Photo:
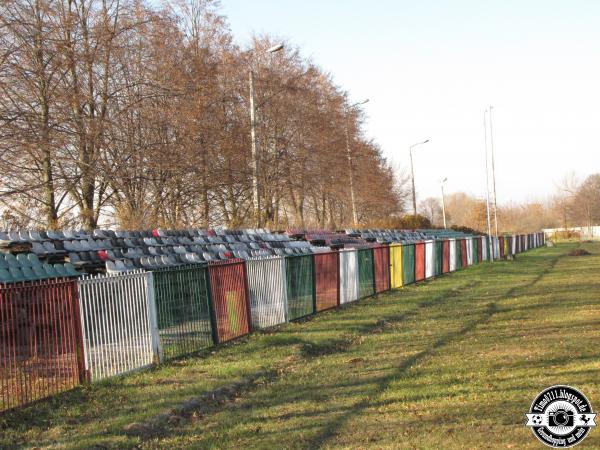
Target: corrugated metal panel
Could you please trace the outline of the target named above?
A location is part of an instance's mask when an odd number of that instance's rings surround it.
[[[375,280],[375,292],[380,293],[390,289],[390,249],[388,246],[374,247],[373,249]]]
[[[78,280],[82,323],[86,374],[93,381],[122,374],[151,365],[159,360],[160,354],[159,340],[157,332],[156,313],[153,295],[153,281],[151,273],[142,271],[113,275],[102,275],[94,277],[85,277]]]
[[[374,272],[373,250],[370,247],[365,249],[359,249],[358,252],[359,276],[359,298],[364,298],[372,295],[375,293]]]
[[[488,259],[489,248],[488,237],[486,236],[482,236],[481,241],[481,260],[483,261],[487,261]]]
[[[415,259],[415,244],[406,244],[402,246],[403,250],[402,260],[403,274],[403,284],[405,285],[410,284],[415,282],[415,268],[416,264]]]
[[[80,383],[83,378],[83,362],[80,318],[76,282],[62,279],[26,283],[0,285],[0,411],[9,409],[68,390]]]
[[[483,259],[483,240],[481,236],[479,236],[476,240],[477,249],[476,256],[477,254],[477,259],[476,263],[478,263],[482,261]]]
[[[402,253],[403,253],[401,244],[392,244],[390,247],[390,283],[392,289],[402,287],[403,285]]]
[[[353,250],[340,250],[339,254],[340,260],[340,303],[344,304],[358,300],[359,296],[359,276],[358,257],[357,250],[351,249]]]
[[[288,307],[288,320],[295,320],[314,313],[315,311],[314,286],[314,271],[312,255],[303,255],[301,256],[291,256],[285,258],[286,266],[287,289]]]
[[[427,241],[425,244],[425,278],[432,278],[435,274],[435,241]]]
[[[328,253],[318,253],[314,255],[315,287],[316,311],[319,312],[336,307],[339,303],[339,257],[337,252],[332,252]]]
[[[505,237],[501,236],[499,238],[499,246],[500,258],[502,258],[502,260],[505,256],[505,253],[504,238]]]
[[[474,262],[473,255],[474,248],[473,243],[473,238],[470,237],[465,239],[466,243],[467,255],[466,261],[468,266],[473,265]]]
[[[425,245],[424,241],[419,243],[415,243],[415,281],[420,281],[425,279],[425,266],[426,260],[425,249]]]
[[[459,245],[457,239],[449,239],[449,271],[452,272],[457,270],[457,262],[460,258],[459,251]]]
[[[216,339],[219,343],[227,341],[243,336],[251,331],[251,314],[247,283],[246,269],[245,262],[240,259],[209,263],[208,269],[210,277],[210,287],[213,315],[213,321],[216,325]]]
[[[213,343],[209,300],[207,267],[198,265],[179,268],[166,269],[152,272],[153,276],[158,329],[162,358],[167,359],[178,357],[198,351],[209,346]]]
[[[285,263],[283,257],[270,257],[272,258],[252,259],[246,261],[247,269],[248,287],[250,298],[252,327],[256,328],[266,328],[275,326],[287,322],[287,287],[286,280]]]
[[[460,239],[461,257],[461,267],[467,267],[468,265],[468,254],[467,243],[467,239]]]
[[[442,241],[442,273],[448,273],[450,270],[450,260],[451,256],[450,251],[450,247],[451,241],[447,240],[443,240],[445,241]]]

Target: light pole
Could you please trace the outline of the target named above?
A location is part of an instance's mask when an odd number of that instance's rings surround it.
[[[489,249],[490,255],[490,260],[494,262],[494,255],[491,229],[490,210],[489,178],[488,157],[487,132],[487,115],[488,111],[487,108],[484,112],[484,138],[485,160],[486,182],[486,209],[487,221]]]
[[[251,141],[252,169],[252,188],[253,198],[254,222],[256,227],[260,228],[262,224],[261,217],[261,210],[259,188],[259,183],[258,179],[259,175],[259,159],[256,126],[256,110],[255,87],[255,73],[251,68],[249,72],[250,109]],[[264,53],[276,53],[284,48],[283,43],[267,49]]]
[[[445,206],[444,184],[447,180],[447,177],[441,181],[442,206],[443,217],[443,221],[444,229],[447,229],[446,217]]]
[[[364,100],[351,105],[346,108],[345,117],[345,129],[346,147],[349,170],[349,183],[351,199],[351,203],[353,222],[353,226],[356,227],[358,223],[354,185],[354,177],[352,161],[351,148],[350,142],[349,121],[349,117],[350,111],[361,105],[368,103],[369,99]]]
[[[413,159],[412,154],[412,149],[417,146],[428,143],[430,139],[426,139],[428,140],[414,144],[411,146],[409,148],[411,167],[412,190],[413,213],[415,217],[417,215],[416,200],[415,184],[414,175]]]
[[[490,106],[489,111],[490,133],[491,155],[492,174],[493,186],[493,195],[494,213],[495,233],[497,239],[499,234],[498,231],[497,208],[496,186],[495,169],[494,143],[493,136],[493,129],[492,114],[493,106]]]

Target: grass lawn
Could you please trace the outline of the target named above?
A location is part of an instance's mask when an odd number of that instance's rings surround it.
[[[79,389],[0,417],[0,446],[62,448],[248,448],[544,448],[524,426],[525,415],[536,393],[553,384],[569,384],[583,391],[597,411],[600,407],[600,264],[600,243],[570,243],[527,252],[512,262],[485,263],[454,274],[368,299],[352,306],[321,314],[308,321],[283,326],[277,332],[256,333],[238,342],[152,370]],[[206,391],[235,382],[264,369],[276,369],[273,374],[225,403],[209,403],[194,413],[180,418],[148,435],[129,435],[123,431],[128,424],[144,421]],[[593,430],[579,448],[600,448],[600,430]],[[580,245],[593,255],[573,258],[565,254]]]

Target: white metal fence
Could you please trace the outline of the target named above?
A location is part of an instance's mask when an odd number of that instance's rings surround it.
[[[160,353],[156,322],[156,316],[151,273],[140,271],[116,275],[105,275],[81,278],[78,282],[84,347],[85,367],[91,381],[126,373],[153,364]]]
[[[250,296],[252,323],[253,327],[260,328],[266,328],[287,322],[287,295],[286,272],[284,258],[280,257],[256,259],[247,260],[247,267],[248,287]]]
[[[356,250],[340,250],[340,304],[349,303],[358,300],[359,296],[359,278],[358,255]]]
[[[426,268],[426,275],[425,273],[426,278],[431,278],[435,276],[435,253],[436,249],[435,245],[435,241],[426,241],[425,246],[426,265],[425,270]]]

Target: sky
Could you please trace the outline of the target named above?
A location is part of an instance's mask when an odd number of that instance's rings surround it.
[[[418,201],[430,196],[440,197],[440,180],[447,177],[446,192],[465,192],[481,197],[485,197],[484,110],[492,104],[498,204],[542,200],[552,194],[566,173],[574,172],[581,178],[600,170],[600,2],[596,0],[436,0],[222,0],[222,13],[227,16],[232,33],[239,44],[246,45],[253,33],[275,35],[300,48],[304,54],[333,76],[335,82],[350,94],[352,101],[370,100],[364,107],[367,116],[366,133],[380,144],[386,157],[394,164],[409,170],[409,146],[429,138],[429,143],[413,150]]]

